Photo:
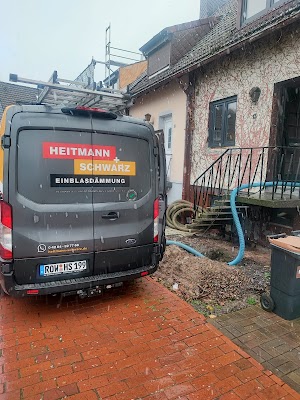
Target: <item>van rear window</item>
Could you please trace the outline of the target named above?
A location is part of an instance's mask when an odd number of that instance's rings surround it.
[[[127,136],[101,133],[40,130],[21,130],[18,135],[17,158],[17,190],[19,194],[36,203],[45,204],[89,203],[92,197],[94,202],[100,203],[109,202],[123,202],[141,198],[149,192],[151,184],[150,146],[146,140]]]

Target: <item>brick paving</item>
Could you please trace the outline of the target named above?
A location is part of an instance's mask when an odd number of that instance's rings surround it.
[[[233,313],[221,316],[212,322],[219,330],[264,366],[265,368],[270,370],[288,384],[300,393],[300,318],[292,321],[287,321],[277,316],[276,314],[263,311],[260,306],[254,306]]]
[[[117,400],[144,399],[169,400],[173,399],[192,400],[196,399],[207,400],[285,400],[300,399],[300,395],[278,377],[259,363],[208,322],[189,305],[149,277],[93,299],[79,300],[74,298],[66,299],[60,304],[57,298],[35,298],[13,299],[5,296],[0,299],[0,347],[1,351],[0,366],[0,400],[56,400],[66,398],[74,400],[95,400],[106,399]],[[276,348],[285,345],[278,342]]]

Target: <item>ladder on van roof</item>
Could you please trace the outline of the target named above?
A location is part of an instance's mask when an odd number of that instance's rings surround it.
[[[125,93],[119,90],[101,87],[94,87],[94,89],[89,89],[85,83],[78,81],[73,81],[59,78],[56,70],[54,72],[48,82],[23,78],[22,78],[15,74],[10,74],[9,79],[11,82],[26,83],[24,84],[36,85],[40,91],[37,100],[37,104],[42,104],[54,106],[80,106],[85,107],[100,108],[111,111],[123,111],[131,105],[131,97],[129,93]]]

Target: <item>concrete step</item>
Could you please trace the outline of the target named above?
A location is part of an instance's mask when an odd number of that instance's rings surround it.
[[[192,229],[198,229],[200,227],[219,226],[225,225],[224,221],[220,221],[216,220],[217,221],[212,220],[212,222],[206,222],[200,223],[200,222],[196,224],[187,224],[186,227]],[[229,221],[228,222],[229,224]]]
[[[216,206],[208,207],[203,210],[207,211],[206,210],[210,211],[210,210],[214,211],[223,210],[231,210],[231,209],[230,205],[226,206]],[[237,205],[236,208],[239,209],[247,209],[250,207],[248,206],[243,206]]]
[[[222,225],[227,222],[232,221],[233,221],[233,218],[204,218],[202,219],[198,219],[193,221],[190,225],[208,224],[220,224]]]

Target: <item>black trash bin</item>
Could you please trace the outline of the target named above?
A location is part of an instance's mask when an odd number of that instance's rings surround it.
[[[262,308],[268,311],[273,311],[281,317],[287,320],[291,320],[300,317],[300,236],[284,236],[286,237],[269,238],[272,250],[271,259],[271,272],[270,295],[264,293],[261,297],[261,302]]]

